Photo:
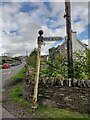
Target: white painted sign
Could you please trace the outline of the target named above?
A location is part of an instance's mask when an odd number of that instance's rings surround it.
[[[61,37],[43,37],[43,40],[46,41],[58,41],[64,39]]]

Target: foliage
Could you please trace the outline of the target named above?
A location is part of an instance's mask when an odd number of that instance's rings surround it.
[[[86,54],[87,54],[88,58],[88,70],[89,76],[88,74],[88,79],[90,79],[90,50],[88,50]]]
[[[2,64],[3,64],[7,61],[5,59],[2,59]]]
[[[53,62],[54,56],[55,47],[53,47],[49,49],[49,57],[51,61],[52,62]]]
[[[2,60],[0,58],[0,65],[2,65]]]
[[[13,59],[17,61],[21,61],[22,60],[18,57],[14,57]]]
[[[42,63],[44,67],[42,68],[41,68],[40,72],[40,76],[46,77],[46,76],[50,77],[48,76],[53,77],[59,77],[68,78],[68,65],[67,56],[65,56],[61,53],[58,53],[58,55],[54,55],[53,52],[55,48],[51,48],[53,49],[49,49],[49,57],[48,61],[43,60],[42,62],[41,60],[41,65]],[[82,79],[86,80],[90,78],[89,71],[90,73],[90,58],[89,60],[90,56],[90,50],[88,53],[85,51],[77,51],[73,53],[73,74],[74,78],[79,79],[83,80]],[[36,69],[37,59],[37,51],[35,48],[31,53],[28,58],[28,62],[31,68],[32,68]]]
[[[88,59],[87,55],[85,51],[81,51],[77,52],[74,52],[73,57],[73,66],[74,74],[74,78],[81,79],[86,79],[87,80],[89,75],[88,68]]]
[[[58,77],[67,77],[67,58],[60,53],[54,60],[53,58],[53,62],[51,56],[48,61],[48,62],[45,63],[48,64],[48,67],[45,69],[40,70],[43,72],[41,73],[45,75],[43,76],[47,76]]]
[[[35,69],[36,69],[37,59],[37,49],[35,48],[31,53],[28,58],[27,61],[30,67],[34,68]]]
[[[56,68],[59,72],[59,74],[60,74],[66,78],[67,76],[67,69],[68,71],[67,64],[67,57],[65,56],[61,53],[59,53],[59,54],[56,58],[54,62]]]
[[[45,68],[41,70],[41,74],[43,74],[43,76],[47,76],[60,77],[68,78],[68,65],[67,56],[65,56],[61,53],[59,53],[58,56],[55,57],[55,59],[53,59],[53,62],[51,58],[49,58],[49,61],[45,64],[48,64],[48,66],[45,70]],[[73,53],[73,72],[74,78],[79,79],[83,80],[82,79],[86,80],[89,79],[89,68],[90,62],[87,55],[86,51],[77,51]]]

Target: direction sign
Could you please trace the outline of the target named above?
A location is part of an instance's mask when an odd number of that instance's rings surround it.
[[[43,40],[46,41],[58,41],[64,39],[61,37],[43,37]]]

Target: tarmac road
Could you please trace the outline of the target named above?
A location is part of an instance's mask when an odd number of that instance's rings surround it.
[[[4,86],[6,83],[8,79],[9,79],[20,71],[20,69],[26,64],[24,63],[21,64],[17,66],[12,67],[8,69],[0,69],[0,118],[15,118],[15,116],[14,116],[10,113],[4,108],[3,109],[1,105],[2,101],[2,91],[4,90]]]
[[[2,69],[2,88],[3,88],[6,82],[6,81],[19,72],[21,68],[26,64],[24,63],[21,64],[17,66],[12,67],[7,69]]]

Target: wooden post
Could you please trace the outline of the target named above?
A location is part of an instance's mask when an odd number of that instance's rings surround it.
[[[41,48],[41,44],[38,45],[37,58],[37,69],[36,67],[37,71],[36,69],[36,75],[34,89],[33,102],[32,108],[35,108],[33,109],[37,108],[37,101],[38,87],[39,77],[40,63],[40,58]]]
[[[37,61],[36,74],[35,79],[34,92],[32,104],[32,108],[35,110],[37,107],[37,102],[38,88],[39,77],[40,65],[40,58],[41,50],[41,46],[43,43],[43,37],[41,36],[43,33],[43,31],[39,31],[40,36],[38,38],[38,44],[37,57]]]

